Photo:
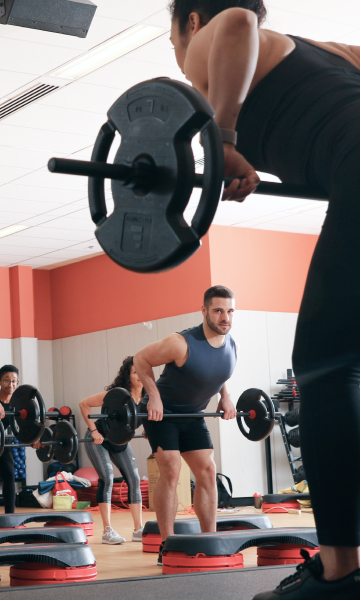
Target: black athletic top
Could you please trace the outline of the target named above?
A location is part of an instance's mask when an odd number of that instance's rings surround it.
[[[297,37],[289,36],[296,44],[295,49],[264,78],[252,91],[246,99],[239,115],[236,128],[238,133],[237,149],[251,164],[257,170],[278,176],[283,183],[306,184],[321,187],[327,191],[328,187],[327,173],[330,167],[332,150],[339,143],[340,133],[336,123],[338,113],[346,108],[348,104],[359,100],[359,70],[343,58]]]
[[[7,428],[10,426],[10,417],[5,417],[1,420],[6,433]],[[9,411],[9,404],[7,403],[5,403],[0,400],[1,405],[3,406],[5,411]]]
[[[203,324],[185,330],[179,333],[186,339],[188,346],[188,357],[183,366],[179,367],[173,362],[166,365],[160,377],[156,382],[163,404],[165,412],[174,413],[196,413],[205,409],[213,396],[220,391],[223,385],[231,376],[234,370],[237,359],[235,342],[229,333],[225,337],[224,344],[218,348],[211,346],[204,335]],[[141,402],[146,405],[149,399],[147,393]]]

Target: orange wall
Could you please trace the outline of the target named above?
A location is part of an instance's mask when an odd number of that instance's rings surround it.
[[[203,239],[203,246],[190,260],[174,270],[154,275],[138,274],[122,269],[104,255],[50,270],[33,270],[29,267],[0,268],[0,338],[35,337],[41,340],[49,340],[82,334],[162,318],[189,313],[199,309],[203,293],[210,285],[223,284],[233,289],[236,295],[237,309],[261,311],[288,312],[298,312],[310,261],[318,236],[219,226],[212,226],[210,234]]]
[[[27,266],[15,266],[10,269],[10,293],[11,305],[12,327],[12,338],[25,337],[34,337],[34,310],[33,287],[33,271],[31,267]]]
[[[212,226],[210,230],[210,256],[212,285],[221,284],[228,286],[233,290],[236,296],[236,308],[243,310],[282,312],[298,312],[310,261],[318,238],[314,235],[299,234],[262,230],[220,226]]]
[[[0,338],[8,339],[12,337],[11,309],[10,290],[10,284],[9,269],[4,267],[0,267]]]
[[[172,316],[188,313],[199,310],[204,292],[211,284],[211,276],[209,254],[209,240],[207,235],[203,240],[203,245],[192,258],[177,268],[160,274],[137,274],[121,268],[104,255],[50,270],[52,325],[52,334],[54,339],[72,336]]]
[[[52,340],[53,336],[52,329],[51,291],[50,282],[50,277],[51,271],[34,269],[33,272],[34,296],[34,317],[35,337],[41,340]]]

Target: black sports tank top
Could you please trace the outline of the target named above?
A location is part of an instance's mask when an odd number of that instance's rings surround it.
[[[347,111],[351,102],[359,101],[359,70],[343,58],[297,37],[290,36],[296,44],[295,49],[264,78],[252,91],[246,99],[239,115],[236,128],[238,133],[237,149],[257,170],[278,176],[285,183],[316,185],[327,189],[327,175],[323,173],[330,167],[325,155],[338,145],[340,128],[335,123],[335,117],[341,111]],[[322,147],[317,143],[322,131]]]

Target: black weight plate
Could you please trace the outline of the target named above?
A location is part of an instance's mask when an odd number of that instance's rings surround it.
[[[102,414],[110,416],[103,419],[103,426],[105,437],[112,443],[116,445],[120,445],[128,443],[133,437],[135,432],[136,416],[136,405],[130,394],[126,389],[120,388],[113,388],[104,397],[102,408]]]
[[[237,417],[238,426],[243,435],[250,440],[255,441],[260,441],[268,437],[272,431],[274,426],[274,408],[271,399],[261,389],[250,388],[243,392],[239,398],[236,407],[239,412],[255,412],[254,418],[248,417]]]
[[[59,445],[54,445],[54,457],[56,460],[64,465],[71,463],[76,457],[78,450],[78,437],[75,429],[69,421],[61,421],[52,427],[53,435],[53,440],[59,442]]]
[[[36,453],[39,460],[44,463],[50,462],[54,456],[54,446],[43,446],[36,449]],[[53,440],[53,434],[52,430],[48,427],[46,427],[43,433],[40,438],[40,443],[51,441]]]
[[[200,238],[206,233],[216,210],[221,192],[224,172],[223,165],[223,150],[219,131],[213,121],[214,111],[207,101],[198,91],[183,83],[165,78],[160,78],[140,83],[123,94],[108,111],[109,120],[100,131],[91,157],[93,161],[106,161],[115,130],[120,131],[121,143],[113,163],[130,165],[143,158],[156,166],[157,184],[146,194],[142,195],[134,189],[127,188],[116,179],[111,182],[114,201],[114,212],[106,219],[104,181],[100,178],[89,178],[89,200],[94,221],[99,219],[96,237],[108,256],[118,264],[130,270],[142,273],[154,273],[177,266],[191,256],[201,245]],[[205,156],[203,192],[191,228],[182,216],[193,191],[195,166],[191,143],[193,136],[202,129]]]
[[[22,411],[23,417],[10,417],[10,425],[14,435],[20,443],[27,444],[32,444],[40,438],[45,428],[46,410],[44,401],[39,391],[34,386],[28,385],[21,385],[13,394],[8,408],[16,413]]]

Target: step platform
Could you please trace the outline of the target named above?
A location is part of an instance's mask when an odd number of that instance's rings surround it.
[[[301,506],[297,499],[304,500],[310,500],[310,495],[303,493],[294,493],[292,494],[271,494],[263,496],[262,512],[267,513],[288,513],[288,509],[293,509],[300,510]]]
[[[64,526],[71,527],[82,527],[86,535],[90,536],[94,534],[94,525],[92,517],[88,511],[78,511],[74,510],[72,511],[58,512],[54,511],[4,514],[0,515],[0,529],[21,528],[27,523],[32,522],[45,522],[45,527],[60,527]]]
[[[266,529],[273,528],[272,521],[266,516],[255,514],[243,514],[242,516],[224,517],[217,518],[217,532],[251,529]],[[158,553],[161,542],[161,536],[159,530],[158,522],[154,520],[146,522],[143,532],[142,538],[143,552]],[[179,520],[174,521],[174,534],[197,534],[201,533],[201,529],[199,520],[195,518]]]
[[[67,544],[46,544],[10,546],[1,546],[0,565],[10,565],[10,586],[18,586],[35,585],[51,583],[61,583],[96,580],[96,561],[90,546],[85,544]]]
[[[22,528],[4,529],[0,531],[0,544],[11,543],[23,543],[27,544],[40,543],[55,543],[78,544],[87,544],[87,538],[82,527],[63,527],[59,528],[55,527],[49,528],[45,527],[41,528],[30,528],[24,527]]]
[[[274,528],[261,530],[257,529],[211,533],[171,535],[165,542],[163,552],[163,574],[179,572],[200,571],[218,569],[238,569],[236,558],[242,550],[253,546],[270,548],[281,545],[300,546],[312,549],[318,547],[316,528]],[[218,567],[223,560],[224,564],[228,561],[228,557],[231,565]],[[198,565],[201,555],[202,566]],[[243,557],[238,560],[243,564]]]

